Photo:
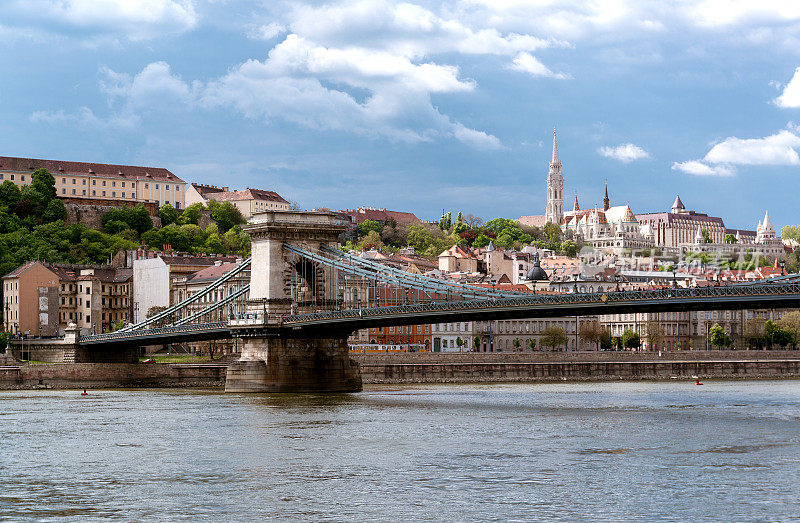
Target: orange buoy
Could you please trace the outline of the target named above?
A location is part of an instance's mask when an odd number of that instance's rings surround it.
[[[81,396],[88,396],[88,394],[85,388],[81,394]]]

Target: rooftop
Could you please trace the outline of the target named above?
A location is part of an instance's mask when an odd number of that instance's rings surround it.
[[[25,172],[32,172],[42,168],[46,169],[53,175],[65,174],[74,175],[112,177],[116,178],[167,181],[183,183],[183,180],[164,168],[94,163],[11,157],[0,156],[0,171]]]

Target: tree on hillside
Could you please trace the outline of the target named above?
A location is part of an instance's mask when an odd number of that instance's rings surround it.
[[[55,188],[55,179],[51,173],[45,169],[38,169],[32,173],[30,187],[42,195],[46,200],[48,202],[53,199],[57,198],[57,192]]]
[[[235,225],[243,225],[246,221],[238,208],[229,202],[217,202],[212,200],[208,204],[211,219],[217,222],[221,233],[226,232]]]
[[[701,228],[701,234],[703,239],[703,243],[713,243],[713,241],[709,232],[707,229],[703,228],[702,230]]]
[[[0,183],[0,205],[5,205],[9,210],[13,210],[19,202],[21,198],[21,192],[14,182],[7,180]]]
[[[724,238],[724,243],[729,244],[734,244],[738,242],[738,241],[735,235],[731,234],[726,234]]]
[[[161,220],[163,226],[169,225],[178,222],[179,213],[171,204],[167,203],[159,207],[158,214]]]
[[[787,225],[782,228],[781,233],[781,238],[785,240],[790,239],[795,241],[800,242],[800,225]]]
[[[556,326],[551,326],[544,329],[542,332],[540,340],[542,345],[546,347],[549,347],[553,350],[567,343],[567,338],[566,332],[562,327]]]
[[[562,232],[561,228],[557,225],[551,222],[547,222],[543,228],[543,232],[547,238],[547,241],[551,242],[557,242],[561,239]]]
[[[384,226],[383,222],[381,222],[374,220],[365,220],[357,225],[357,231],[359,238],[366,236],[370,231],[374,231],[380,234],[383,230]]]
[[[202,203],[197,203],[186,207],[180,215],[179,220],[180,224],[193,224],[197,225],[201,217],[204,207]]]

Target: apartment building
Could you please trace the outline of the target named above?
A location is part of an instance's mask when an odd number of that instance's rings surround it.
[[[187,205],[192,205],[198,203],[205,205],[210,201],[229,202],[237,208],[246,219],[258,213],[276,210],[289,210],[292,204],[274,191],[249,188],[237,191],[230,191],[228,187],[221,187],[193,183],[187,188],[186,201]]]
[[[32,261],[22,265],[3,277],[5,325],[6,331],[34,336],[59,336],[70,322],[76,324],[82,334],[97,333],[109,331],[114,323],[129,322],[132,317],[132,269],[103,266],[78,266]]]

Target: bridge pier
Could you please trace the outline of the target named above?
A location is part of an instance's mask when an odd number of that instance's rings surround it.
[[[358,363],[350,359],[346,336],[324,338],[312,337],[290,338],[246,338],[241,359],[228,366],[225,392],[357,392],[362,390],[362,382]]]

